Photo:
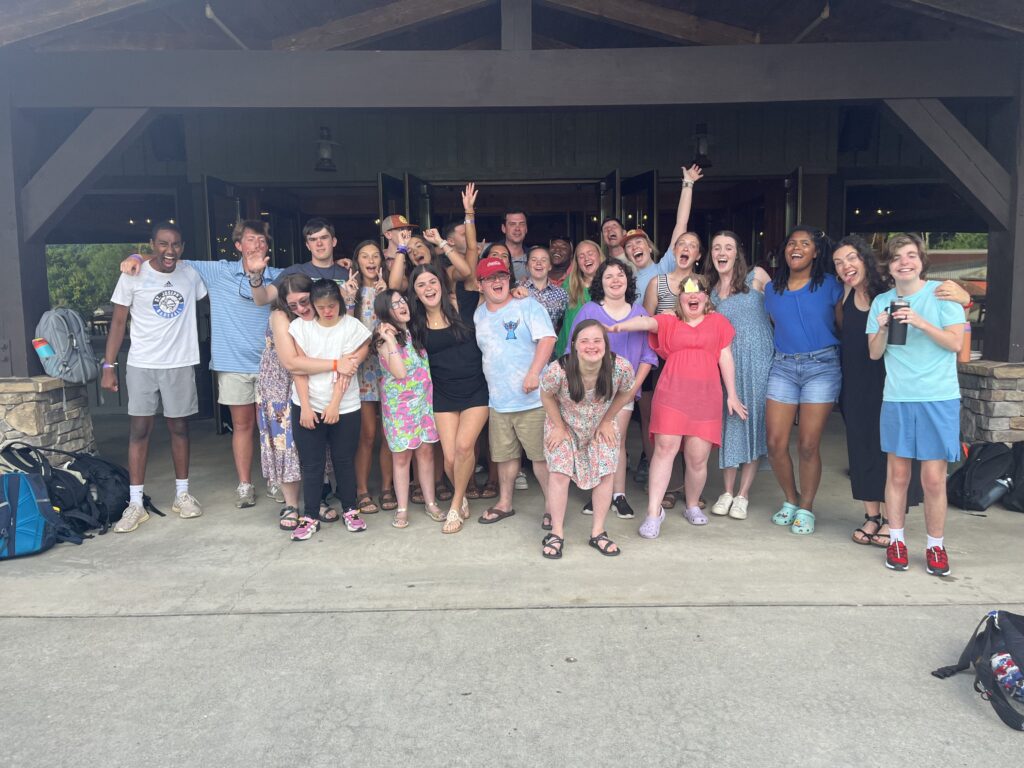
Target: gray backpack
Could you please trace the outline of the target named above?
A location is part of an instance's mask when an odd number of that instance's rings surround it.
[[[73,310],[61,307],[44,313],[36,327],[35,336],[46,340],[52,348],[54,355],[39,358],[47,375],[75,384],[84,384],[98,377],[100,373],[100,365],[93,351],[88,333],[84,322],[79,314]]]

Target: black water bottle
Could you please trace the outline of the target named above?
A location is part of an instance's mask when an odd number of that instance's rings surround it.
[[[891,302],[889,309],[890,318],[888,328],[888,345],[905,345],[906,343],[908,326],[893,316],[900,309],[909,308],[909,302],[901,298],[897,297],[897,299]]]

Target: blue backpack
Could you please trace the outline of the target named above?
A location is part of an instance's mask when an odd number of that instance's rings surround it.
[[[41,476],[22,473],[5,473],[0,476],[0,560],[8,559],[42,552],[63,541],[81,544],[84,538],[71,528],[53,508],[48,497],[46,486]]]

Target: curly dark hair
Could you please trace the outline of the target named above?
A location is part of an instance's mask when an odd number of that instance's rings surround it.
[[[631,305],[635,303],[637,298],[636,279],[632,268],[621,261],[613,258],[602,262],[596,271],[589,290],[591,301],[598,304],[604,303],[605,297],[603,287],[603,276],[609,268],[618,268],[624,273],[627,283],[625,298],[626,303]]]
[[[785,253],[785,244],[792,239],[793,235],[800,232],[807,233],[811,238],[815,247],[816,255],[812,262],[810,286],[810,291],[814,291],[824,282],[826,274],[832,271],[832,261],[827,257],[833,253],[831,241],[824,231],[816,227],[804,225],[797,225],[790,230],[780,250]],[[778,294],[784,293],[787,288],[790,269],[784,255],[772,280],[773,290]]]
[[[873,250],[866,240],[856,235],[849,235],[836,242],[832,252],[833,256],[840,249],[844,247],[852,247],[864,265],[867,282],[867,292],[870,300],[889,289],[891,281],[883,272]]]

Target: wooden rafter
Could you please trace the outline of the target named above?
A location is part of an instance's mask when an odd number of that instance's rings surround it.
[[[1019,0],[985,0],[981,3],[977,0],[889,0],[890,4],[898,6],[923,14],[947,20],[966,22],[976,22],[984,26],[1024,35],[1024,3]]]
[[[69,28],[75,25],[93,21],[149,3],[152,0],[16,0],[12,5],[4,2],[5,7],[0,15],[0,46]]]
[[[759,42],[759,33],[750,30],[708,19],[640,0],[542,0],[545,4],[556,9],[612,23],[618,26],[634,29],[657,37],[674,41],[712,45],[731,44],[751,44]]]
[[[444,20],[488,4],[491,0],[398,0],[382,7],[333,20],[323,25],[309,28],[296,33],[276,38],[271,46],[277,50],[307,51],[328,50],[365,43],[430,22]]]

